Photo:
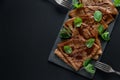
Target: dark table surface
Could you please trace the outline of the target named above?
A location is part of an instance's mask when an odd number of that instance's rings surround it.
[[[0,80],[88,80],[88,79],[73,73],[58,66],[48,62],[48,57],[58,33],[66,15],[66,13],[64,13],[52,4],[46,0],[0,0]],[[107,46],[107,47],[104,53],[101,61],[111,65],[113,68],[120,71],[120,20],[120,16],[119,16],[116,23],[115,24],[114,29],[112,33],[111,39]],[[120,80],[120,76],[118,76],[114,74],[107,74],[97,70],[94,80]]]

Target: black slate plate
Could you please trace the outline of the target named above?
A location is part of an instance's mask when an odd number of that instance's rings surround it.
[[[49,61],[60,66],[73,72],[83,76],[87,78],[92,79],[94,76],[94,74],[91,74],[85,71],[84,68],[82,68],[78,71],[75,71],[69,66],[60,59],[54,54],[54,50],[55,50],[57,46],[57,42],[58,43],[62,40],[59,38],[59,34],[52,49],[49,56],[48,61]],[[110,24],[108,30],[110,32],[110,36],[114,27],[114,25],[116,21],[118,16],[116,16],[115,20]],[[103,53],[108,42],[105,42],[101,40],[101,42]],[[68,15],[67,15],[65,19],[65,21],[69,18]],[[92,61],[92,64],[96,63],[94,62],[96,61]],[[100,56],[99,61],[101,58]],[[61,28],[62,28],[62,27],[61,26]]]

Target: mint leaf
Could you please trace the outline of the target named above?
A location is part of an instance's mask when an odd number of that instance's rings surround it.
[[[72,48],[69,46],[64,46],[64,49],[65,53],[70,54],[72,53]]]
[[[82,23],[82,19],[78,17],[76,19],[75,17],[74,24],[75,27],[80,27]]]
[[[94,20],[98,22],[100,22],[102,19],[102,12],[100,11],[95,11],[94,16]]]
[[[120,0],[114,0],[113,4],[117,7],[120,7]]]
[[[102,39],[106,41],[110,40],[109,32],[105,31],[107,32],[105,32],[102,34],[101,35]]]
[[[73,6],[75,8],[79,8],[83,7],[83,4],[79,3],[79,1],[77,0],[72,0]]]
[[[84,68],[85,67],[91,62],[91,58],[86,59],[83,63]]]
[[[71,34],[70,30],[66,29],[67,28],[63,28],[60,30],[60,34],[59,34],[61,39],[66,39],[71,38]]]
[[[103,25],[100,24],[98,27],[98,32],[100,36],[104,31],[104,29]]]
[[[94,66],[91,64],[89,64],[85,67],[84,67],[86,71],[92,74],[96,73],[95,72]]]
[[[79,8],[83,7],[83,4],[79,3],[80,4],[76,4],[72,5],[75,7],[73,8]]]
[[[90,39],[86,41],[86,46],[89,48],[91,48],[93,45],[95,41],[95,39],[94,38],[90,38]]]
[[[72,4],[76,4],[79,3],[78,0],[72,0]]]

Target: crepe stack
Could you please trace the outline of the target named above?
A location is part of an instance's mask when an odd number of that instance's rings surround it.
[[[60,42],[61,43],[58,43],[56,51],[55,49],[55,54],[62,60],[67,64],[73,68],[73,69],[77,71],[82,67],[83,63],[86,59],[91,58],[95,60],[97,60],[102,53],[102,49],[100,41],[98,32],[98,28],[99,24],[101,24],[103,25],[105,30],[107,29],[109,24],[114,20],[114,15],[115,17],[118,13],[117,9],[115,7],[111,1],[109,0],[79,0],[79,2],[83,4],[83,7],[75,9],[72,9],[69,13],[69,19],[65,21],[64,26],[64,28],[66,28],[70,30],[72,35],[71,38]],[[103,15],[102,18],[102,19],[99,23],[94,20],[94,16],[93,16],[95,11],[97,11],[97,10],[101,11]],[[88,48],[85,44],[88,39],[89,39],[94,37],[95,41],[92,47],[90,48]],[[82,19],[82,23],[81,26],[76,28],[74,25],[74,21],[76,18],[77,17],[78,17]],[[72,53],[70,54],[65,54],[67,53],[63,50],[64,46],[70,46],[72,49]]]

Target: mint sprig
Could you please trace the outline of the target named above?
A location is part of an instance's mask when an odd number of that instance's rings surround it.
[[[114,0],[113,4],[117,7],[120,7],[120,0]]]
[[[79,8],[83,7],[83,4],[81,2],[80,4],[78,0],[72,0],[72,4],[74,8]]]
[[[94,16],[94,20],[98,22],[100,22],[102,19],[102,12],[97,10],[96,12],[95,10]]]

